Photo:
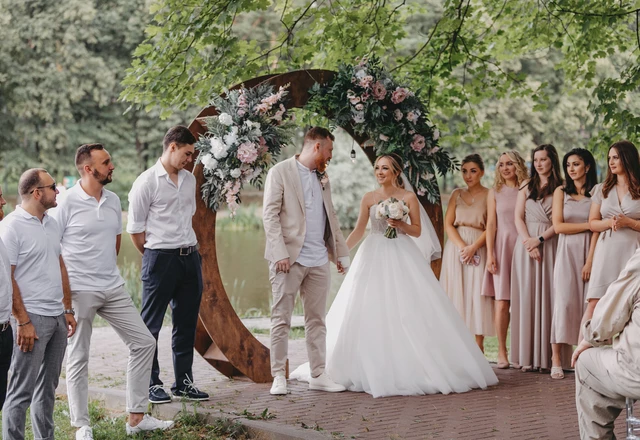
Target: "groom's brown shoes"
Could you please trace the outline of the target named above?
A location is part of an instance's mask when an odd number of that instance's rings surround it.
[[[322,373],[322,374],[315,378],[310,378],[309,383],[309,390],[317,390],[329,392],[341,392],[346,390],[346,388],[330,379],[326,373]]]

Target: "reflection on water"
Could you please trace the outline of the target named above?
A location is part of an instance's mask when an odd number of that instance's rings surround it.
[[[219,231],[216,236],[218,261],[222,279],[227,293],[234,308],[239,315],[269,316],[271,291],[268,273],[268,262],[263,258],[265,243],[264,229],[237,231],[229,230]],[[134,261],[139,267],[141,262],[141,257],[131,242],[130,235],[124,232],[118,263],[121,267]],[[332,263],[331,284],[328,306],[331,304],[343,280],[343,276],[337,273],[336,267]],[[350,231],[344,231],[345,238]],[[356,249],[351,252],[353,258]]]

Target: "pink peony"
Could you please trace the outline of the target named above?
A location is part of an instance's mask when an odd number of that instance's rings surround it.
[[[425,139],[422,135],[416,134],[413,137],[413,141],[411,142],[411,146],[413,150],[417,152],[421,152],[424,149],[425,145]]]
[[[372,91],[372,95],[375,99],[379,100],[383,100],[387,94],[387,90],[381,82],[378,81],[373,84]]]
[[[409,97],[409,91],[406,89],[401,87],[397,87],[395,91],[392,93],[391,100],[394,104],[398,104],[405,100],[408,95]]]
[[[237,154],[237,158],[243,163],[253,163],[257,159],[258,155],[258,151],[254,143],[247,142],[243,142],[238,148]]]

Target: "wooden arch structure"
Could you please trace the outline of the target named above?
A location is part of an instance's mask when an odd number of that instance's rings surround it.
[[[215,233],[216,213],[207,208],[200,195],[199,189],[204,182],[203,172],[201,163],[193,171],[197,181],[197,210],[192,222],[200,245],[204,288],[200,309],[195,346],[197,352],[215,368],[228,377],[243,375],[258,383],[270,382],[272,378],[270,370],[270,350],[257,340],[244,325],[232,307],[224,287],[219,268]],[[267,75],[255,78],[233,87],[232,90],[242,87],[251,88],[266,81],[276,88],[289,83],[287,108],[303,108],[309,99],[309,90],[316,82],[323,84],[331,80],[336,72],[327,70],[302,70],[276,75]],[[419,198],[430,217],[442,243],[443,239],[443,219],[441,205],[430,204],[425,198]],[[189,126],[190,131],[197,137],[205,133],[206,129],[200,118],[217,115],[215,107],[211,106],[203,109]],[[355,134],[351,126],[343,127],[358,143],[362,147],[367,138]],[[362,148],[373,164],[375,153],[372,148]],[[432,263],[432,268],[438,277],[442,260],[437,260]]]

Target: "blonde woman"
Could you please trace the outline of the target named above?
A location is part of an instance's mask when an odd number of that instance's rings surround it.
[[[485,271],[486,255],[485,240],[486,242],[487,196],[489,190],[480,183],[484,173],[484,164],[479,154],[470,154],[462,160],[462,173],[467,189],[456,189],[451,196],[445,218],[445,229],[449,238],[444,250],[442,273],[440,280],[442,286],[470,330],[474,335],[478,346],[484,353],[484,336],[494,336],[493,315],[493,301],[491,297],[481,295],[481,285]]]
[[[497,367],[503,369],[509,368],[509,364],[506,340],[510,319],[510,304],[511,294],[510,281],[513,250],[517,241],[518,233],[515,224],[515,208],[519,188],[528,177],[525,161],[516,150],[510,150],[501,154],[497,163],[494,187],[489,191],[487,199],[487,215],[486,238],[487,256],[486,269],[482,292],[484,296],[493,297],[495,310],[494,323],[498,341],[498,358]]]

